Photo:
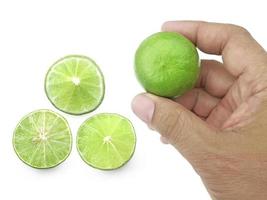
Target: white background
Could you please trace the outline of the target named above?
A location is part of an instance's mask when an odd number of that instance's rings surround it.
[[[162,145],[159,140],[159,135],[151,131],[135,117],[130,108],[130,103],[133,96],[143,90],[135,79],[133,68],[133,56],[138,45],[144,38],[153,33],[159,31],[162,23],[167,20],[195,19],[239,24],[247,28],[263,46],[267,47],[266,8],[263,1],[222,1],[206,0],[194,1],[190,0],[176,1],[167,0],[157,1],[134,0],[130,1],[124,0],[64,0],[60,1],[54,0],[0,0],[0,138],[0,199],[25,199],[29,200],[66,199],[114,199],[118,200],[155,199],[196,199],[201,200],[210,199],[199,177],[190,166],[175,149],[168,145]],[[12,131],[22,116],[36,109],[45,108],[56,110],[46,98],[43,87],[44,77],[50,65],[59,58],[69,54],[84,54],[94,59],[101,68],[105,77],[106,87],[106,94],[102,105],[93,113],[79,117],[75,117],[59,112],[68,119],[75,139],[77,129],[82,122],[91,115],[101,112],[114,112],[122,114],[132,120],[137,132],[137,148],[134,156],[128,164],[119,170],[105,172],[94,169],[86,165],[80,158],[74,145],[70,157],[62,164],[54,169],[44,170],[38,170],[28,167],[18,159],[12,148]],[[202,59],[208,55],[201,54]]]

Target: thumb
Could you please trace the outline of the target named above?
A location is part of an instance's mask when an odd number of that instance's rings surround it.
[[[211,129],[207,125],[207,124],[190,111],[185,108],[179,104],[169,99],[164,98],[149,94],[141,94],[136,96],[133,100],[132,105],[133,112],[150,127],[154,129],[160,133],[170,143],[174,146],[186,157],[186,153],[193,154],[194,152],[199,153],[204,151],[208,149],[207,148],[208,140],[212,139]]]

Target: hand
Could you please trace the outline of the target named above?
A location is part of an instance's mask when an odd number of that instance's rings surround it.
[[[132,103],[132,107],[135,114],[151,127],[156,130],[162,135],[163,141],[172,144],[191,164],[202,179],[212,199],[221,200],[267,200],[267,55],[265,51],[244,28],[235,25],[188,21],[178,21],[176,22],[168,22],[163,25],[163,31],[179,32],[189,39],[202,51],[209,54],[222,55],[223,63],[213,60],[202,60],[200,76],[195,88],[183,95],[172,100],[148,94],[141,94],[135,97]]]

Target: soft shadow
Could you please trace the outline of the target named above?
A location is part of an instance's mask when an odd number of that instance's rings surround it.
[[[34,173],[41,174],[45,174],[43,175],[58,173],[58,172],[63,170],[65,168],[69,167],[67,163],[62,163],[56,166],[51,168],[43,169],[34,168],[32,169],[36,172]]]
[[[134,163],[136,163],[134,157],[132,157],[129,161],[119,168],[118,169],[110,170],[104,170],[94,169],[96,173],[98,173],[104,176],[117,176],[121,174],[130,174],[132,170],[133,171],[135,167]]]

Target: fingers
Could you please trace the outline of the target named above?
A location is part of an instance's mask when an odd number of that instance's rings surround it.
[[[141,119],[145,122],[151,127],[159,132],[161,136],[165,138],[164,142],[167,141],[176,147],[185,157],[189,154],[198,152],[203,151],[207,148],[206,142],[212,137],[211,130],[206,124],[205,122],[200,119],[191,112],[182,106],[173,101],[168,99],[146,94],[142,94],[135,97],[132,104],[132,108],[135,114]]]
[[[198,87],[193,89],[182,95],[174,100],[179,103],[189,110],[193,111],[197,116],[204,118],[208,117],[208,116],[218,103],[220,100],[220,98],[224,96],[234,82],[235,78],[228,72],[226,70],[223,66],[223,64],[217,61],[213,60],[202,60],[201,65],[201,70],[199,78],[196,87]]]
[[[213,108],[217,105],[220,100],[221,99],[212,96],[202,89],[198,88],[195,88],[193,89],[181,96],[176,98],[175,101],[182,105],[189,110],[193,111],[197,116],[205,118],[209,115]]]
[[[251,36],[244,28],[234,25],[227,24],[211,23],[196,21],[173,21],[171,22],[167,22],[163,25],[162,30],[165,31],[169,31],[178,32],[184,35],[194,43],[196,44],[199,49],[207,53],[213,54],[222,55],[224,60],[225,66],[230,73],[235,76],[239,76],[243,72],[249,67],[254,67],[250,65],[253,63],[255,64],[255,59],[259,61],[265,59],[265,51]]]
[[[211,95],[217,97],[222,97],[226,94],[230,87],[234,82],[235,81],[235,77],[228,72],[223,66],[223,64],[217,61],[213,60],[202,60],[201,63],[201,69],[199,78],[197,83],[197,87],[203,88]]]

